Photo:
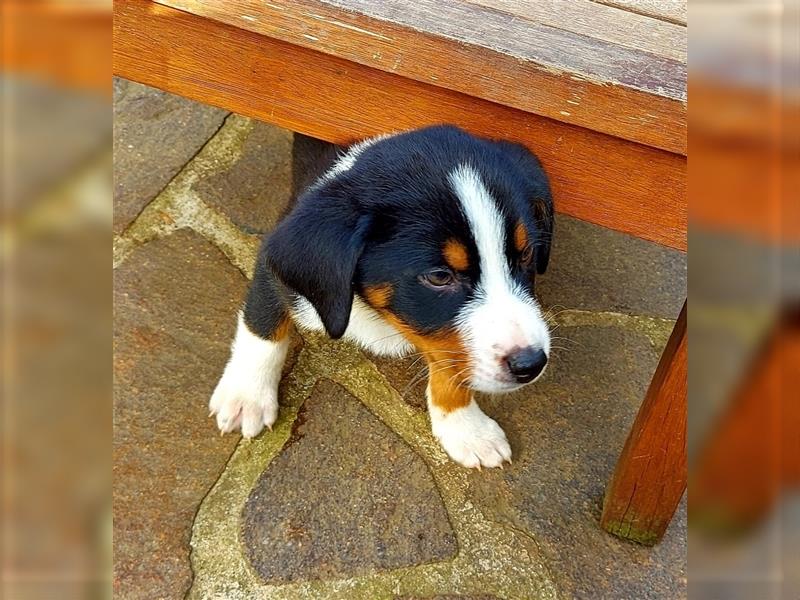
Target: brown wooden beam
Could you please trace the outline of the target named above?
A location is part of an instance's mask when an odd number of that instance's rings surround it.
[[[658,365],[657,369],[621,454],[616,469],[606,493],[601,522],[602,527],[615,535],[646,544],[653,544],[660,540],[667,527],[687,486],[687,346],[687,311],[685,303]]]

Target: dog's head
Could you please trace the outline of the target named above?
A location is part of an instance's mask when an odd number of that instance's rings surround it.
[[[538,160],[523,146],[478,138],[454,127],[442,126],[405,133],[356,146],[300,198],[294,210],[280,223],[269,239],[268,254],[272,269],[282,281],[311,302],[330,336],[340,338],[348,327],[354,292],[425,354],[431,369],[446,368],[454,383],[489,392],[511,391],[535,379],[543,371],[550,349],[550,335],[533,294],[535,274],[544,273],[548,263],[553,226],[553,206],[547,178]]]

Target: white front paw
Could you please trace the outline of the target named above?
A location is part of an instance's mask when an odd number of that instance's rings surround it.
[[[278,416],[278,386],[289,343],[288,337],[278,341],[265,340],[249,331],[240,312],[237,332],[232,347],[231,355],[223,374],[213,393],[209,404],[210,416],[216,415],[217,425],[223,434],[240,429],[244,438],[252,438],[259,434],[265,426],[271,429]]]
[[[271,429],[277,418],[278,411],[277,390],[270,387],[257,385],[252,381],[236,382],[223,375],[211,398],[209,406],[211,416],[216,415],[217,426],[223,434],[240,429],[244,438],[252,438],[259,434],[264,427]]]
[[[445,413],[434,408],[430,409],[433,433],[450,457],[456,462],[468,468],[499,467],[505,461],[511,461],[511,449],[504,432],[498,424],[484,413],[473,400],[468,406]]]

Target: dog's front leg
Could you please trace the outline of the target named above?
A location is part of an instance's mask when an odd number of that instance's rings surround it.
[[[426,394],[433,433],[447,453],[456,462],[468,468],[495,467],[501,466],[503,462],[511,460],[511,450],[505,434],[498,424],[484,413],[475,401],[470,389],[456,382],[459,374],[451,369],[438,370],[429,367],[430,375]]]
[[[283,290],[267,266],[264,254],[266,243],[262,245],[254,276],[243,311],[239,314],[237,330],[231,349],[231,355],[223,374],[211,398],[209,406],[211,415],[216,415],[217,424],[222,434],[240,429],[245,438],[255,437],[265,426],[271,429],[278,415],[278,388],[289,345],[292,326]]]

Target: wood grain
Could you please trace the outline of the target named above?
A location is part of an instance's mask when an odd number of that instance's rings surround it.
[[[606,492],[601,522],[603,528],[617,536],[652,545],[661,539],[686,488],[687,482],[687,361],[688,357],[687,326],[687,311],[685,303],[624,447],[611,482]]]
[[[325,140],[341,144],[384,132],[396,131],[438,123],[455,123],[476,134],[522,142],[539,155],[551,177],[557,211],[678,249],[686,249],[685,157],[558,122],[305,49],[144,0],[116,0],[114,24],[114,66],[115,74]]]
[[[648,16],[672,23],[686,25],[687,23],[687,0],[591,0],[595,2],[604,4],[635,13]]]
[[[686,62],[550,25],[470,2],[459,0],[421,0],[410,8],[408,0],[233,0],[157,0],[163,4],[240,28],[381,70],[565,122],[681,154],[686,152]]]
[[[519,18],[627,47],[684,63],[687,59],[687,28],[683,26],[587,0],[543,0],[521,2],[517,0],[463,0],[469,3],[504,12]]]

